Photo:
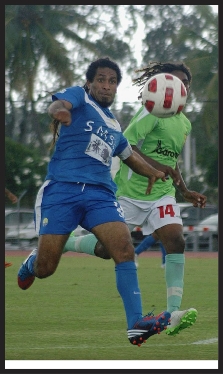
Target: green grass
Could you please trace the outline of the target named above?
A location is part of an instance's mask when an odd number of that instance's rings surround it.
[[[196,323],[176,336],[167,336],[164,332],[153,336],[139,348],[130,344],[127,338],[125,314],[121,299],[116,288],[113,261],[103,260],[93,257],[62,257],[59,267],[53,276],[42,280],[36,279],[31,288],[25,291],[21,290],[17,285],[17,272],[22,261],[26,256],[26,252],[23,257],[7,257],[7,261],[13,262],[13,266],[5,269],[5,360],[12,360],[218,360],[218,259],[187,258],[185,267],[184,292],[181,309],[193,307],[198,310],[198,317]],[[155,315],[166,309],[166,291],[164,275],[164,270],[160,266],[161,258],[141,257],[139,261],[138,276],[142,295],[144,315],[155,308]]]

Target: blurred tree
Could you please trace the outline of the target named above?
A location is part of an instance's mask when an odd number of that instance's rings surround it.
[[[31,144],[38,147],[42,155],[47,155],[46,143],[43,138],[44,130],[39,120],[38,112],[42,106],[45,110],[51,100],[50,91],[55,91],[78,82],[84,83],[82,74],[91,59],[102,55],[107,55],[127,64],[135,63],[129,44],[123,41],[118,31],[121,27],[118,16],[118,6],[110,5],[84,5],[5,5],[5,58],[6,80],[6,135],[24,144]],[[129,28],[133,34],[136,24],[133,13],[130,21],[133,25]]]
[[[40,157],[36,150],[26,146],[13,141],[12,139],[5,137],[5,186],[17,196],[19,196],[24,190],[28,190],[22,202],[26,206],[33,207],[37,191],[44,180],[46,174],[48,158]]]
[[[185,111],[193,126],[192,136],[196,138],[197,160],[208,182],[218,180],[218,68],[218,15],[213,13],[210,5],[91,5],[5,5],[5,26],[6,116],[6,136],[18,142],[37,149],[37,157],[49,155],[48,145],[51,139],[48,125],[50,121],[46,109],[51,101],[51,93],[73,84],[84,84],[86,66],[94,59],[105,54],[116,60],[134,78],[133,72],[137,67],[138,56],[134,52],[132,40],[138,24],[144,24],[144,34],[142,55],[144,66],[150,60],[166,61],[171,60],[182,60],[190,66],[193,76],[192,88]],[[113,107],[124,131],[135,111],[134,104],[124,103],[121,111],[115,111],[115,101]],[[212,156],[212,162],[206,162],[208,151]]]

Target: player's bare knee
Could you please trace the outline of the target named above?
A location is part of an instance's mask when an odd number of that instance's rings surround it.
[[[99,257],[103,259],[111,259],[111,257],[109,253],[105,247],[99,242],[97,242],[94,250],[95,256]]]
[[[126,242],[126,243],[113,252],[112,256],[115,262],[118,263],[132,261],[134,261],[134,248],[131,242]]]
[[[184,237],[180,235],[181,236],[173,237],[175,238],[170,238],[166,244],[163,243],[166,250],[167,254],[180,254],[184,253],[185,247],[185,241]]]

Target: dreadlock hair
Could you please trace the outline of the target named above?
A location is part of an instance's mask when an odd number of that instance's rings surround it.
[[[135,71],[136,73],[141,72],[143,72],[143,74],[137,78],[136,78],[132,80],[133,84],[141,87],[139,91],[140,93],[142,90],[147,80],[151,77],[157,74],[162,73],[170,73],[175,70],[178,70],[184,72],[187,76],[189,82],[191,85],[192,79],[192,75],[189,68],[182,62],[170,62],[164,63],[153,61],[155,62],[149,62],[148,66],[144,68],[139,69]],[[141,92],[140,94],[138,98],[139,100],[141,97]]]
[[[53,138],[51,143],[50,144],[49,150],[51,150],[55,144],[57,139],[58,139],[59,135],[59,131],[58,130],[60,123],[58,120],[55,119],[50,123],[49,128],[50,126],[50,130],[53,134]]]
[[[49,128],[50,130],[53,134],[53,138],[51,142],[49,148],[49,152],[52,149],[55,144],[57,139],[59,136],[59,130],[58,130],[60,123],[61,122],[55,119],[53,119],[49,125]],[[48,91],[45,91],[52,96],[53,93]]]
[[[89,65],[87,70],[86,73],[86,78],[89,82],[93,82],[95,76],[98,68],[105,68],[107,67],[115,71],[117,75],[117,85],[119,85],[122,79],[122,76],[121,71],[119,67],[116,62],[112,61],[109,57],[103,57],[105,58],[100,58],[94,61]],[[87,93],[89,90],[86,83],[85,83],[83,87]]]

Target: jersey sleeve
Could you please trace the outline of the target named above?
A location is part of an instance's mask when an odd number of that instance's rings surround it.
[[[72,105],[72,109],[79,107],[80,105],[84,103],[84,95],[85,91],[82,87],[78,86],[73,86],[75,87],[70,87],[60,91],[52,95],[52,101],[59,100],[65,100],[71,103]]]
[[[133,152],[132,148],[126,137],[124,136],[122,132],[120,132],[120,136],[119,138],[118,145],[117,145],[115,150],[113,154],[113,158],[114,157],[118,156],[121,160],[124,160],[128,158]]]
[[[128,139],[129,143],[132,145],[137,145],[139,142],[144,140],[149,133],[153,130],[155,126],[158,121],[158,118],[152,115],[146,110],[144,106],[139,109],[139,110],[130,122],[130,123],[126,129],[125,128],[124,134]]]
[[[130,144],[128,144],[126,148],[120,153],[119,154],[118,156],[122,161],[128,158],[129,157],[130,157],[133,152],[132,148]]]

